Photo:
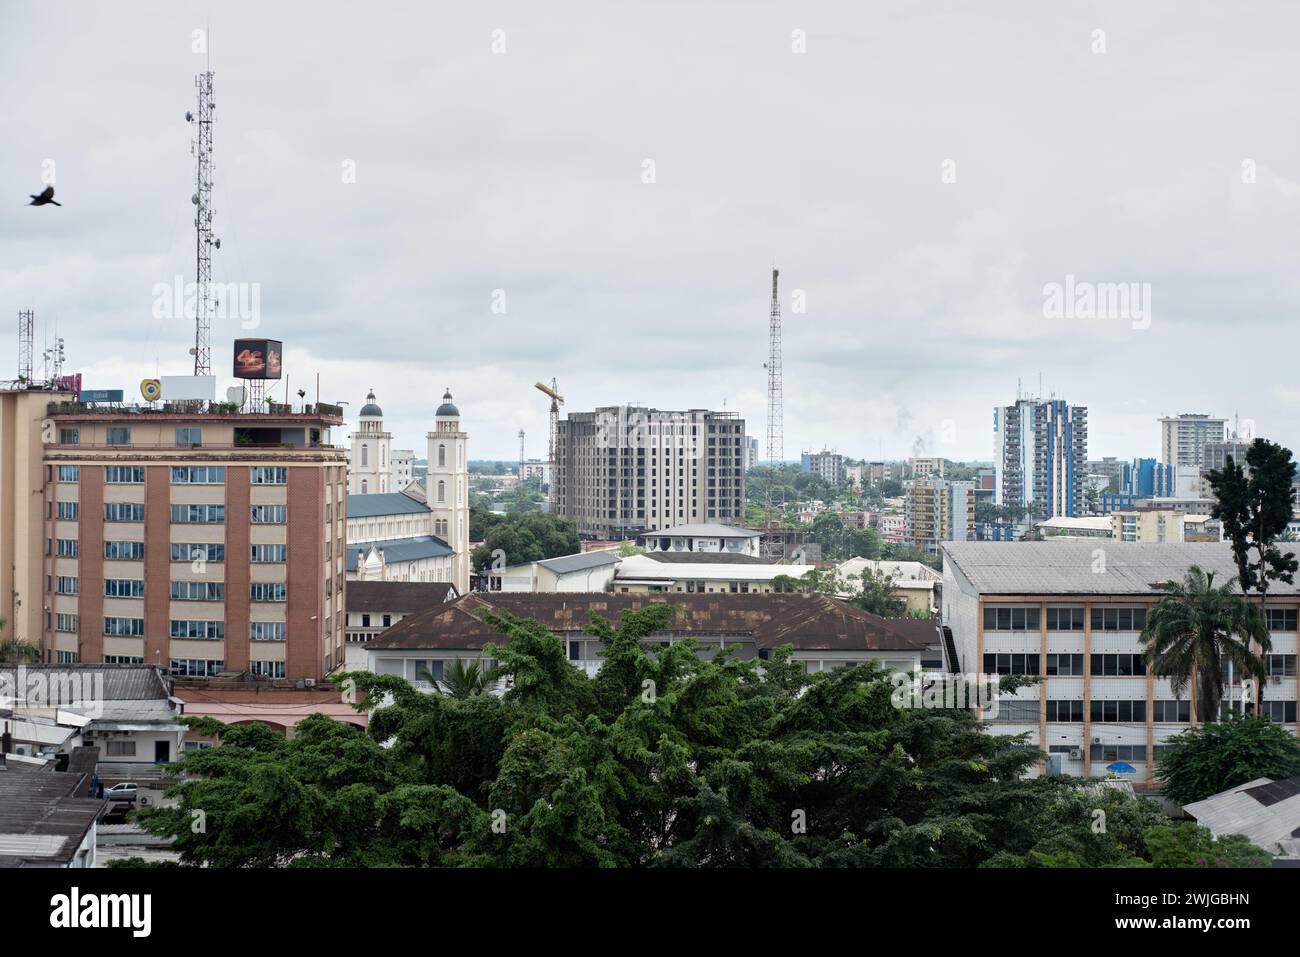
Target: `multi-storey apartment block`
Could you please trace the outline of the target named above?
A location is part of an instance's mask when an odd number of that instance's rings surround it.
[[[824,450],[820,452],[805,452],[801,454],[801,471],[816,475],[830,484],[839,486],[847,480],[847,470],[846,457],[834,451]]]
[[[994,409],[995,471],[995,502],[999,505],[1014,505],[1031,510],[1033,518],[1082,515],[1084,510],[1084,488],[1087,471],[1087,408],[1072,406],[1063,400],[1018,399],[1015,404]]]
[[[1187,413],[1172,417],[1163,417],[1159,420],[1161,427],[1161,463],[1177,466],[1194,466],[1198,468],[1206,468],[1205,449],[1206,444],[1224,442],[1226,420],[1204,414]]]
[[[600,408],[589,413],[571,413],[558,424],[552,497],[554,513],[574,520],[582,537],[606,540],[637,537],[641,533],[688,523],[742,524],[746,449],[745,422],[734,413],[699,410],[673,412],[630,406]]]
[[[944,545],[943,617],[953,639],[946,652],[950,671],[962,673],[1041,675],[1043,682],[999,699],[986,716],[995,734],[1022,734],[1066,774],[1105,776],[1108,764],[1123,761],[1136,770],[1119,775],[1149,787],[1166,741],[1194,724],[1194,687],[1175,697],[1169,679],[1149,674],[1143,661],[1140,634],[1150,610],[1160,597],[1153,585],[1182,578],[1192,564],[1215,573],[1217,583],[1235,580],[1236,569],[1227,543],[1152,544],[1114,544],[1083,542],[968,543]],[[1262,712],[1295,732],[1297,628],[1300,620],[1300,587],[1278,583],[1272,587],[1264,610],[1273,645],[1265,660],[1269,676],[1262,686]],[[1224,708],[1243,709],[1241,675],[1236,675],[1224,698]]]
[[[343,424],[338,408],[269,406],[267,412],[245,414],[215,403],[185,403],[160,409],[80,404],[73,395],[34,390],[0,392],[0,564],[5,568],[0,588],[14,635],[37,646],[46,662],[152,663],[182,676],[210,676],[229,670],[271,677],[317,679],[341,663],[343,650],[346,471],[344,451],[330,445],[330,427]]]
[[[975,483],[970,481],[947,481],[935,475],[911,480],[906,492],[905,514],[911,543],[930,552],[937,552],[942,542],[974,540],[975,510]]]

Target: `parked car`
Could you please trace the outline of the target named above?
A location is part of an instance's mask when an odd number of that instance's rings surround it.
[[[135,803],[137,797],[138,787],[136,783],[128,782],[121,782],[105,790],[104,794],[104,798],[114,801]]]

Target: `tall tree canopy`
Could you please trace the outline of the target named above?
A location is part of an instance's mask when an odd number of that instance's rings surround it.
[[[534,621],[501,615],[490,619],[502,633],[501,647],[484,649],[509,679],[505,695],[446,696],[419,693],[399,677],[349,674],[375,708],[366,731],[319,716],[303,721],[290,741],[258,725],[225,727],[208,719],[188,719],[203,731],[221,734],[221,746],[185,755],[186,779],[170,791],[178,803],[140,812],[147,830],[172,836],[186,866],[945,866],[1142,865],[1151,862],[1150,836],[1166,825],[1155,803],[1114,792],[1091,793],[1067,778],[1021,776],[1041,755],[1018,739],[987,734],[969,711],[896,707],[894,679],[873,663],[808,676],[783,648],[761,663],[722,653],[704,661],[688,641],[647,648],[644,640],[669,628],[675,609],[663,603],[624,615],[619,629],[595,617],[590,627],[605,643],[605,665],[594,678],[571,666],[562,640]],[[1109,826],[1094,827],[1101,807]]]
[[[1272,581],[1291,583],[1299,565],[1293,552],[1280,549],[1274,544],[1285,533],[1293,513],[1292,486],[1296,476],[1296,466],[1290,450],[1258,437],[1248,449],[1244,466],[1229,456],[1222,470],[1212,470],[1206,475],[1217,499],[1211,514],[1222,521],[1225,538],[1231,542],[1243,592],[1265,596]]]

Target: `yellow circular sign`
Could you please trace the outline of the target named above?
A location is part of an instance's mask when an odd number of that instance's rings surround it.
[[[157,400],[161,395],[161,384],[159,380],[155,379],[146,379],[141,382],[140,389],[142,395],[146,400],[151,402]]]

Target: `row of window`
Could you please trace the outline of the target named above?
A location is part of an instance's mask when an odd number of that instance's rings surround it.
[[[1143,723],[1146,719],[1146,700],[1094,700],[1090,704],[1088,711],[1090,721],[1094,723]],[[998,700],[998,711],[993,721],[1008,723],[1036,723],[1039,719],[1039,701],[1031,699]],[[1163,723],[1190,722],[1190,702],[1185,700],[1158,700],[1152,702],[1152,717],[1154,722]],[[1083,722],[1084,701],[1050,700],[1046,702],[1047,720],[1053,722]],[[1275,702],[1283,705],[1288,702]]]
[[[1090,655],[1091,674],[1095,676],[1141,676],[1146,674],[1145,664],[1141,654],[1119,654],[1104,653]],[[1011,674],[1039,675],[1039,653],[985,653],[984,658],[984,670],[986,674],[1006,675]],[[1084,675],[1082,654],[1048,654],[1046,664],[1048,676],[1080,676]],[[1292,659],[1292,674],[1294,674],[1294,655]]]
[[[172,600],[221,601],[225,599],[225,584],[220,582],[172,581],[170,585],[170,596]],[[145,591],[145,582],[139,579],[104,579],[104,597],[127,598],[143,598]],[[287,584],[282,582],[255,582],[250,584],[250,600],[256,602],[283,602],[287,600]],[[55,594],[79,595],[79,579],[71,576],[59,576],[53,580]]]
[[[984,629],[988,631],[1037,631],[1040,627],[1040,610],[1037,606],[1015,607],[985,606],[983,613]],[[1091,626],[1094,631],[1141,631],[1145,626],[1147,609],[1143,607],[1092,607],[1091,612]],[[1084,609],[1080,607],[1047,608],[1047,629],[1069,631],[1084,629]]]
[[[169,625],[170,637],[174,639],[221,640],[225,638],[225,622],[220,620],[181,620],[171,619]],[[105,617],[103,635],[113,637],[145,637],[145,622],[143,618],[120,617]],[[285,641],[287,636],[287,624],[283,622],[250,622],[250,639],[256,641]],[[79,615],[58,613],[56,617],[56,631],[78,633]]]
[[[171,471],[171,484],[225,484],[225,466],[172,466]],[[105,483],[110,484],[143,484],[145,480],[145,467],[134,465],[104,465]],[[250,483],[256,485],[287,485],[288,466],[251,466],[250,471]],[[80,465],[58,465],[56,478],[61,482],[74,483],[80,481]]]

